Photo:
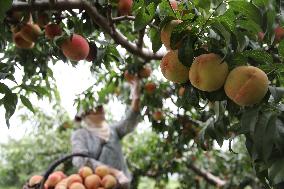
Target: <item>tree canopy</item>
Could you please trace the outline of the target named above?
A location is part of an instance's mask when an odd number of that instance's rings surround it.
[[[283,108],[283,68],[284,49],[283,6],[280,0],[230,0],[178,1],[156,0],[119,1],[107,0],[52,0],[48,1],[40,0],[0,1],[0,18],[2,25],[0,32],[1,61],[0,66],[0,105],[4,105],[7,127],[19,101],[34,113],[36,109],[28,97],[34,94],[41,98],[47,97],[51,99],[56,95],[56,87],[50,65],[66,63],[76,67],[78,60],[91,62],[90,71],[94,73],[94,83],[75,98],[75,106],[85,109],[106,102],[115,95],[124,103],[129,104],[129,93],[124,83],[130,81],[132,76],[136,74],[140,76],[144,85],[142,89],[141,105],[143,106],[142,117],[151,121],[153,130],[159,134],[156,142],[160,142],[162,151],[155,153],[173,152],[189,158],[188,153],[198,149],[211,150],[215,140],[221,146],[225,140],[233,140],[241,136],[245,137],[245,145],[256,175],[265,187],[281,188],[284,181],[284,157],[283,153],[284,140],[283,123],[284,119]],[[223,186],[229,183],[196,168],[188,159],[186,169],[194,170],[215,185]],[[165,164],[160,164],[167,173],[174,170],[175,162],[167,161],[174,158],[170,153]],[[174,107],[167,107],[165,102],[171,102]],[[157,77],[158,73],[162,73],[166,79]],[[15,77],[17,71],[21,73],[20,79]],[[151,174],[155,174],[155,170],[151,170]]]

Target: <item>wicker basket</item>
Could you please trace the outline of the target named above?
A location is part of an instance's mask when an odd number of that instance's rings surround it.
[[[49,176],[59,165],[67,160],[72,159],[74,157],[86,157],[96,159],[88,154],[82,153],[74,153],[69,155],[64,156],[61,158],[57,160],[52,163],[44,174],[41,183],[37,184],[33,186],[29,186],[28,183],[28,182],[24,185],[22,189],[44,189],[44,185],[46,181]],[[120,189],[122,188],[119,184],[114,188],[116,189]]]

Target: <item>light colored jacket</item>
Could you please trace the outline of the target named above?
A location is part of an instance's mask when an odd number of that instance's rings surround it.
[[[132,181],[132,176],[129,170],[122,152],[122,147],[120,141],[123,137],[134,130],[138,123],[139,112],[136,112],[132,110],[129,110],[126,115],[124,119],[116,123],[109,125],[110,129],[110,134],[109,141],[103,145],[98,161],[90,158],[74,157],[72,161],[74,166],[79,167],[86,165],[92,166],[93,170],[99,165],[105,164],[119,170],[123,171],[126,176]],[[97,157],[100,151],[103,141],[93,133],[85,128],[82,128],[77,130],[72,134],[71,139],[72,149],[72,153],[90,153],[93,157]]]

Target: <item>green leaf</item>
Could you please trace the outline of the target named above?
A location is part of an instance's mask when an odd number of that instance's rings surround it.
[[[261,16],[260,12],[256,6],[249,2],[243,1],[230,1],[229,4],[230,8],[234,9],[233,10],[238,12],[245,16],[248,20],[252,20],[256,23],[260,25],[261,25]]]
[[[280,159],[273,160],[273,163],[270,168],[269,166],[268,173],[269,177],[272,181],[274,185],[278,184],[282,182],[284,182],[284,158],[278,158]]]
[[[178,51],[178,57],[181,62],[184,66],[190,67],[193,62],[194,55],[193,50],[193,39],[188,36],[186,36],[186,37],[183,41],[181,46]]]
[[[138,13],[135,18],[134,25],[135,30],[137,31],[142,29],[148,25],[152,20],[154,18],[155,12],[156,7],[154,3],[152,1],[147,7],[139,9],[138,12]]]
[[[261,158],[266,161],[267,161],[271,154],[273,148],[273,144],[275,133],[275,121],[276,117],[274,113],[269,112],[266,113],[266,112],[259,116],[259,117],[258,121],[255,127],[255,132],[253,136],[254,144],[258,154],[260,158]]]
[[[21,103],[22,101],[23,105],[25,105],[28,109],[34,113],[35,113],[34,109],[29,99],[22,95],[20,95]]]
[[[158,51],[161,48],[162,44],[159,33],[158,29],[154,28],[151,28],[150,31],[150,37],[152,44],[152,49],[154,53]]]
[[[257,62],[257,63],[266,64],[273,64],[273,58],[270,54],[265,51],[261,50],[248,50],[250,51],[245,51],[241,54],[248,58],[250,58]]]
[[[244,112],[243,113],[240,121],[241,125],[240,132],[241,134],[254,133],[255,127],[258,120],[258,117],[260,108],[251,108]]]
[[[10,118],[14,113],[17,105],[18,99],[17,95],[14,93],[7,93],[4,97],[4,106],[6,111],[5,114],[6,123],[9,128],[10,125],[9,120]]]
[[[278,50],[279,54],[283,61],[284,59],[284,40],[283,40],[279,43]]]
[[[12,5],[12,0],[2,0],[0,3],[0,22],[2,22],[5,17],[6,13],[8,10]]]
[[[284,94],[284,88],[278,87],[269,86],[269,90],[274,99],[275,102],[279,102],[282,98]]]
[[[8,86],[7,87],[4,83],[0,83],[0,93],[5,94],[9,92],[11,92]]]

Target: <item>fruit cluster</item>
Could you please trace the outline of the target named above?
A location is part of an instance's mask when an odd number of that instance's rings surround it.
[[[38,20],[37,18],[37,23],[33,23],[32,18],[27,22],[22,21],[13,26],[11,30],[13,34],[13,41],[17,48],[26,49],[32,49],[35,45],[35,43],[40,36],[44,33],[46,39],[50,40],[54,40],[55,37],[59,36],[63,37],[63,32],[61,26],[58,24],[49,22],[48,16],[39,15]],[[73,61],[77,61],[82,60],[92,61],[96,58],[97,50],[95,43],[90,43],[82,36],[75,33],[69,37],[64,37],[62,41],[59,45],[64,55],[69,59]]]
[[[178,57],[178,50],[173,49],[179,48],[182,41],[180,41],[175,44],[171,44],[171,35],[173,30],[178,24],[182,22],[181,20],[172,20],[161,29],[161,41],[169,51],[167,53],[163,58],[160,65],[163,76],[170,81],[177,83],[185,83],[189,80],[192,86],[202,91],[211,92],[219,90],[224,86],[225,93],[232,101],[241,106],[249,106],[260,102],[266,94],[268,90],[269,81],[267,75],[259,68],[252,66],[238,66],[229,72],[228,64],[224,60],[224,59],[217,54],[211,53],[201,55],[195,58],[190,68],[181,63]],[[276,36],[277,40],[280,36]],[[189,26],[187,30],[190,30]]]
[[[111,189],[115,188],[117,184],[117,180],[114,176],[110,174],[110,169],[106,166],[102,165],[97,167],[94,172],[90,167],[81,167],[78,172],[77,174],[71,174],[70,176],[66,176],[62,171],[56,171],[49,175],[49,176],[44,184],[44,189]],[[29,187],[32,187],[38,184],[42,181],[43,177],[44,176],[38,175],[33,175],[29,180],[29,184],[28,182]]]

